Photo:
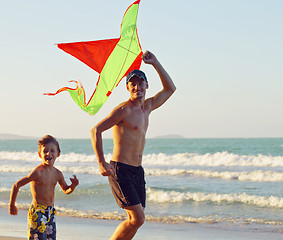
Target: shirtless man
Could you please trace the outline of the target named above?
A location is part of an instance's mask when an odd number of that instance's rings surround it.
[[[112,240],[121,239],[125,240],[132,239],[140,226],[144,223],[145,217],[144,211],[145,203],[145,189],[144,172],[142,166],[142,158],[145,142],[145,137],[148,126],[149,116],[151,112],[159,107],[172,95],[176,88],[169,75],[152,53],[147,51],[142,58],[144,62],[153,66],[159,75],[164,89],[151,98],[145,99],[146,90],[148,86],[147,78],[143,72],[139,70],[135,70],[129,73],[126,80],[126,87],[130,94],[129,100],[120,104],[104,119],[95,126],[91,131],[92,146],[97,157],[100,171],[103,176],[108,176],[111,188],[118,205],[127,211],[128,218],[117,227],[110,239]],[[113,136],[114,146],[112,160],[110,163],[105,162],[102,143],[102,132],[113,127]]]

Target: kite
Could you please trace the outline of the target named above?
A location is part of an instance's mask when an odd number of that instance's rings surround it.
[[[58,48],[66,52],[81,61],[100,74],[94,92],[87,103],[84,89],[78,81],[71,80],[70,82],[76,82],[76,88],[74,89],[67,87],[60,88],[56,93],[45,93],[45,95],[53,96],[64,91],[68,91],[73,99],[81,109],[92,115],[96,114],[109,97],[113,90],[126,75],[131,71],[135,69],[139,69],[142,61],[142,57],[143,53],[138,38],[136,26],[138,10],[140,0],[138,0],[129,6],[124,15],[121,26],[120,34],[120,38],[92,41],[68,43],[63,43],[57,44]]]

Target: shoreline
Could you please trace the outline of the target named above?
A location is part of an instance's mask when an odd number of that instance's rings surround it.
[[[167,240],[171,239],[178,240],[188,239],[195,240],[201,240],[205,239],[216,240],[224,240],[228,239],[233,240],[248,240],[252,239],[263,240],[267,240],[271,239],[276,240],[282,239],[283,235],[283,231],[273,232],[264,231],[264,226],[260,229],[255,227],[242,225],[212,224],[187,223],[183,224],[172,224],[147,221],[139,230],[134,238],[136,240],[152,239]],[[83,218],[63,216],[58,215],[56,220],[57,228],[57,238],[64,240],[87,239],[91,239],[102,240],[109,239],[112,234],[121,221],[117,220],[106,220]],[[10,216],[6,208],[0,208],[0,240],[21,240],[27,238],[27,210],[20,210],[17,216]]]
[[[6,236],[5,236],[0,236],[0,240],[22,240],[27,238],[14,237]]]

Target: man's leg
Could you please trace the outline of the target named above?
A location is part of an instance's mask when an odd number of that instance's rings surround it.
[[[110,240],[131,240],[134,236],[139,228],[140,227],[141,227],[145,220],[144,210],[141,204],[140,204],[124,208],[126,211],[128,215],[128,219],[127,219],[120,224],[118,226],[111,237]]]

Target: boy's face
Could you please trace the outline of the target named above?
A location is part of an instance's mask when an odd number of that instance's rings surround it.
[[[39,156],[42,160],[42,164],[46,166],[53,166],[55,162],[56,158],[60,156],[57,145],[52,142],[42,146],[40,152],[39,151]]]

